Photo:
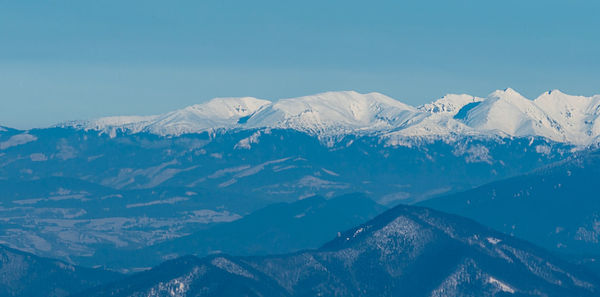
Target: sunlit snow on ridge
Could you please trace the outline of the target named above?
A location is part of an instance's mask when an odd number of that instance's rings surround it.
[[[403,138],[467,135],[514,137],[541,136],[554,141],[579,145],[585,145],[598,141],[600,133],[600,96],[585,97],[567,95],[557,90],[546,92],[534,100],[527,99],[513,89],[497,90],[484,98],[464,94],[460,95],[449,94],[431,103],[416,107],[408,105],[379,93],[362,94],[353,91],[329,92],[308,96],[280,100],[275,102],[250,97],[236,98],[217,98],[207,102],[160,115],[139,117],[110,117],[84,122],[75,122],[62,125],[107,133],[114,137],[117,132],[128,133],[148,132],[164,136],[175,136],[188,133],[235,129],[290,129],[305,132],[317,136],[325,142],[335,141],[344,135],[375,135],[399,144]],[[259,133],[238,144],[240,148],[249,148],[251,144],[257,142]]]

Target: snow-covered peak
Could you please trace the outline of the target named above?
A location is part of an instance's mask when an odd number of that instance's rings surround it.
[[[416,111],[414,107],[405,104],[382,94],[374,92],[373,93],[363,94],[353,91],[343,91],[339,92],[327,92],[314,95],[287,99],[281,99],[272,107],[291,115],[299,114],[307,110],[320,113],[322,115],[331,118],[337,118],[343,121],[348,119],[355,121],[367,122],[371,120],[374,115],[392,109],[395,111]]]
[[[529,99],[525,97],[518,92],[511,88],[509,88],[502,90],[497,90],[489,94],[484,103],[496,104],[498,101],[502,104],[512,105],[521,110],[525,111],[532,108],[535,104]]]
[[[584,112],[588,105],[593,101],[593,97],[578,96],[568,95],[564,93],[559,90],[553,90],[551,91],[545,92],[538,97],[534,101],[537,105],[546,110],[550,110],[554,107],[558,111],[562,108],[567,108]]]
[[[205,103],[193,105],[185,108],[182,111],[204,116],[225,119],[239,118],[248,116],[254,113],[263,107],[272,103],[270,101],[251,97],[242,97],[238,98],[232,97],[230,98],[215,98]]]
[[[511,98],[526,99],[525,97],[515,90],[510,87],[502,90],[497,90],[491,93],[488,97],[493,97],[505,99],[510,100]]]
[[[549,90],[549,91],[541,95],[547,94],[550,95],[567,95],[558,89],[552,89],[554,90]]]
[[[280,100],[262,111],[248,121],[248,125],[258,127],[290,128],[299,130],[330,133],[337,131],[342,131],[361,129],[373,129],[390,128],[401,123],[416,112],[415,108],[405,104],[379,93],[362,94],[352,91],[329,92],[308,96]]]
[[[566,140],[559,123],[550,117],[532,101],[526,98],[509,87],[508,89],[503,90],[499,90],[492,93],[480,104],[467,112],[464,122],[469,126],[478,130],[493,131],[506,134],[512,136],[542,136],[557,141],[564,141]]]
[[[163,135],[180,135],[186,133],[194,133],[223,128],[233,128],[237,127],[240,120],[253,114],[271,103],[270,101],[249,97],[242,97],[240,98],[216,98],[204,103],[190,106],[174,111],[159,115],[147,116],[125,116],[107,117],[101,118],[84,123],[75,123],[76,126],[82,126],[86,129],[99,130],[108,133],[112,136],[116,135],[116,131],[123,131],[132,133],[147,132]]]
[[[466,94],[448,94],[433,102],[422,105],[417,109],[431,113],[447,113],[452,115],[456,115],[463,107],[469,104],[482,101],[484,99]]]
[[[164,135],[178,135],[186,133],[192,133],[223,128],[233,128],[237,127],[241,119],[250,116],[262,108],[271,104],[270,101],[248,97],[241,98],[216,98],[202,104],[193,105],[186,108],[165,114],[159,117],[146,127],[147,130],[154,133]]]
[[[576,96],[568,95],[557,90],[554,90],[544,93],[533,101],[551,117],[560,123],[565,132],[569,134],[569,138],[573,141],[581,143],[586,141],[591,135],[600,135],[600,121],[598,120],[600,116],[600,96],[587,97],[583,96]]]

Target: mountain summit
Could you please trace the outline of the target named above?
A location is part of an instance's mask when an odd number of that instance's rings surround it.
[[[103,131],[115,135],[117,130],[128,131],[132,133],[144,132],[148,132],[161,135],[176,135],[206,131],[222,128],[234,128],[242,118],[249,117],[262,108],[271,104],[270,101],[249,97],[242,97],[240,98],[215,98],[205,103],[193,105],[182,109],[155,116],[140,116],[110,117],[102,118],[83,123],[79,123],[86,129],[94,129]]]
[[[286,128],[319,133],[351,133],[357,130],[384,130],[399,126],[402,122],[415,115],[416,109],[384,95],[379,93],[362,94],[352,91],[346,92],[330,92],[309,96],[281,100],[266,108],[248,121],[249,126],[256,127]]]

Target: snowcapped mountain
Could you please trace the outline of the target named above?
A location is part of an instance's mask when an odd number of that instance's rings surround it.
[[[572,139],[578,143],[585,143],[591,137],[597,137],[600,133],[600,121],[597,120],[600,116],[600,96],[597,95],[592,97],[576,96],[568,95],[563,93],[558,90],[553,90],[543,94],[533,101],[547,114],[561,124],[562,132],[567,135],[567,139]]]
[[[445,137],[449,135],[471,135],[520,137],[537,136],[560,142],[578,145],[586,145],[596,142],[600,133],[600,96],[587,97],[566,95],[557,90],[544,93],[535,100],[527,99],[513,89],[497,90],[484,99],[465,94],[459,95],[450,94],[430,103],[415,108],[379,93],[361,94],[353,91],[329,92],[308,96],[280,100],[275,102],[248,97],[240,98],[217,98],[205,103],[195,105],[157,116],[110,117],[84,122],[69,123],[62,126],[72,126],[88,130],[98,130],[114,136],[118,130],[127,133],[149,132],[157,135],[170,136],[226,129],[258,129],[267,128],[296,130],[324,138],[355,134],[379,135],[393,144],[401,143],[400,139],[408,137]]]
[[[510,88],[502,91],[495,91],[485,100],[467,112],[463,120],[465,124],[477,130],[504,133],[511,136],[542,136],[560,142],[569,142],[562,130],[560,123],[549,116],[534,102],[524,97],[514,90]]]
[[[350,133],[363,130],[373,131],[389,129],[403,125],[407,120],[416,116],[417,110],[412,107],[379,93],[360,94],[356,92],[350,91],[348,92],[329,92],[315,95],[289,99],[283,99],[266,108],[248,121],[249,126],[258,127],[285,128],[318,133]]]
[[[422,105],[418,107],[419,110],[431,113],[447,113],[452,115],[456,115],[463,107],[469,104],[483,101],[485,99],[465,94],[448,94],[437,100],[431,103]]]
[[[131,133],[148,132],[160,135],[179,135],[187,133],[191,133],[207,131],[223,128],[235,128],[245,118],[251,116],[262,108],[271,104],[270,101],[249,97],[244,97],[240,98],[216,98],[202,104],[198,104],[187,107],[183,109],[155,116],[125,116],[107,117],[94,120],[87,122],[77,122],[76,125],[87,129],[91,129],[100,130],[115,135],[117,131],[126,131]]]

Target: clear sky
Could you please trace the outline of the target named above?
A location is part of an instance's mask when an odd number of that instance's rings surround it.
[[[448,93],[465,93],[484,96],[496,89],[511,87],[532,98],[549,89],[560,89],[567,93],[589,95],[600,92],[600,1],[505,0],[501,1],[314,1],[310,0],[296,1],[209,1],[111,1],[12,1],[0,0],[0,125],[22,128],[45,126],[69,119],[83,119],[109,115],[161,113],[204,101],[213,97],[250,96],[273,100],[332,90],[378,91],[412,105],[422,104]]]

